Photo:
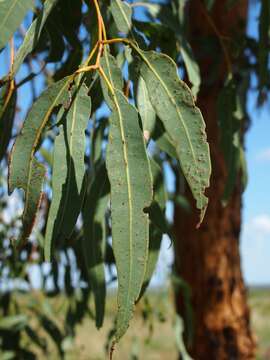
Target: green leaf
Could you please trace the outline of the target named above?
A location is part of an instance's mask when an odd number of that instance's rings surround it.
[[[141,74],[145,81],[152,104],[157,114],[163,123],[165,129],[168,133],[174,144],[182,170],[189,185],[197,204],[197,208],[201,210],[200,222],[202,221],[208,204],[208,199],[204,194],[205,190],[209,185],[209,180],[211,171],[211,167],[209,151],[209,146],[206,139],[205,126],[200,110],[195,105],[193,97],[190,90],[184,82],[179,79],[175,63],[168,56],[154,52],[145,52],[137,49],[142,59]]]
[[[0,49],[4,47],[10,39],[21,23],[27,12],[27,11],[31,10],[34,6],[34,0],[0,0],[0,20],[1,18],[0,27]]]
[[[136,100],[138,110],[141,118],[144,131],[146,132],[145,135],[148,136],[153,132],[155,126],[156,114],[151,104],[145,82],[142,77],[139,77],[137,89]]]
[[[140,293],[146,268],[148,252],[149,224],[148,214],[144,212],[150,205],[152,197],[152,191],[150,170],[143,138],[139,125],[137,111],[128,102],[124,95],[115,89],[114,97],[115,105],[110,119],[111,123],[106,161],[111,187],[111,203],[113,248],[117,267],[119,288],[118,289],[118,311],[116,327],[116,342],[120,339],[128,328],[128,325],[133,313],[134,304]]]
[[[8,145],[12,135],[12,131],[16,109],[17,92],[13,91],[9,99],[7,99],[8,94],[9,90],[9,85],[7,84],[1,89],[0,102],[0,162],[5,155],[7,151]]]
[[[106,286],[105,277],[104,260],[106,239],[105,212],[108,205],[109,186],[109,182],[105,165],[103,163],[97,170],[86,197],[83,209],[82,208],[84,234],[83,243],[85,261],[88,269],[90,285],[94,295],[96,314],[96,325],[98,329],[102,326],[103,322],[105,307]]]
[[[195,98],[198,93],[201,81],[200,74],[200,70],[198,65],[196,61],[191,47],[187,39],[188,37],[185,30],[185,26],[184,21],[187,17],[185,9],[185,1],[176,2],[178,6],[177,14],[174,14],[170,6],[167,6],[163,4],[155,4],[147,3],[147,9],[154,19],[159,19],[161,23],[165,25],[172,30],[179,45],[180,51],[184,64],[186,68],[189,80],[193,86],[192,89],[192,93]]]
[[[34,158],[32,162],[31,170],[27,186],[25,190],[25,199],[24,210],[22,218],[23,225],[21,234],[16,245],[19,246],[23,245],[25,241],[31,233],[35,221],[36,215],[40,205],[42,194],[43,183],[45,178],[45,174],[46,170],[44,166],[41,164]]]
[[[165,130],[163,125],[161,121],[157,117],[154,130],[152,134],[152,138],[156,143],[160,150],[166,153],[171,157],[177,159],[177,154],[172,140],[168,134]]]
[[[54,108],[59,105],[69,103],[70,95],[68,91],[68,87],[70,79],[69,78],[65,78],[60,81],[49,86],[34,103],[27,116],[20,133],[17,137],[12,149],[9,167],[9,193],[12,193],[16,187],[26,190],[30,174],[35,151],[40,139],[42,132],[47,123]]]
[[[107,149],[106,163],[111,189],[112,241],[118,276],[118,308],[115,340],[118,341],[123,336],[127,329],[134,310],[134,305],[139,296],[144,279],[146,269],[148,254],[149,228],[149,218],[146,212],[152,201],[152,182],[149,162],[147,156],[143,135],[139,125],[138,111],[131,105],[123,94],[115,87],[120,83],[119,72],[115,72],[115,65],[105,51],[102,64],[105,72],[112,86],[112,91],[110,103],[112,110],[110,121],[109,141]]]
[[[108,48],[107,45],[104,49],[104,56],[101,58],[100,63],[106,75],[109,79],[115,89],[122,91],[124,85],[120,68],[117,65],[116,59],[108,52]],[[113,107],[114,103],[114,102],[109,93],[107,86],[104,81],[101,82],[104,98],[107,104],[111,107]]]
[[[181,36],[181,38],[179,35],[180,51],[183,59],[187,72],[189,80],[193,86],[192,87],[192,93],[195,98],[196,98],[198,92],[201,84],[200,70],[198,65],[193,54],[190,44],[187,42],[185,37]]]
[[[112,0],[111,3],[110,9],[116,25],[119,31],[123,33],[127,34],[131,31],[132,25],[131,19],[132,15],[132,10],[129,4],[121,0]]]
[[[33,21],[24,38],[23,42],[18,51],[16,55],[12,69],[12,76],[14,76],[23,62],[27,55],[33,51],[38,43],[42,29],[49,15],[56,4],[58,0],[46,0],[42,9],[40,13],[37,18]]]
[[[9,195],[16,188],[22,188],[25,193],[25,205],[23,215],[23,230],[19,240],[19,244],[23,243],[25,239],[29,236],[32,228],[40,200],[42,185],[45,172],[44,168],[35,160],[34,155],[35,151],[40,139],[42,131],[46,124],[55,106],[59,105],[65,102],[69,102],[69,95],[68,88],[69,80],[66,78],[61,81],[49,87],[37,100],[33,105],[27,116],[22,129],[13,146],[11,153],[9,167],[9,177],[8,181],[9,189]]]
[[[160,228],[151,220],[150,226],[149,247],[149,254],[143,286],[140,295],[139,299],[143,296],[149,284],[157,264],[160,248],[162,238],[164,231],[160,230]],[[162,221],[164,221],[165,217],[166,195],[163,176],[161,169],[157,163],[152,158],[150,162],[153,180],[154,192],[154,196],[153,201],[158,205],[161,210]]]
[[[85,131],[91,109],[91,104],[90,99],[87,94],[87,89],[85,85],[81,85],[77,92],[70,108],[65,112],[61,114],[62,128],[59,135],[56,139],[52,182],[53,192],[52,202],[49,213],[45,239],[45,260],[51,261],[51,250],[52,244],[59,236],[69,238],[74,228],[81,209],[84,195],[84,181],[85,167],[84,163],[85,145]]]

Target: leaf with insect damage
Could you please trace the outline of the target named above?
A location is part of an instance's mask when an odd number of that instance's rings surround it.
[[[24,210],[22,218],[22,222],[23,224],[21,233],[15,246],[19,246],[23,245],[31,233],[35,220],[37,212],[39,208],[42,196],[42,189],[45,177],[45,173],[46,171],[45,167],[41,164],[34,158],[32,162],[31,170],[30,174],[29,179],[25,193],[25,199]]]
[[[143,135],[139,125],[138,112],[128,101],[124,94],[115,87],[120,83],[120,79],[115,80],[114,64],[105,53],[102,65],[111,87],[110,92],[111,99],[109,104],[112,110],[112,114],[110,118],[110,125],[109,140],[107,149],[106,163],[111,190],[112,241],[118,277],[118,308],[115,339],[117,342],[123,336],[127,329],[134,310],[134,305],[140,294],[146,270],[148,255],[149,229],[149,218],[146,212],[151,203],[152,197],[152,180],[149,161],[147,155]]]
[[[137,51],[140,55],[142,61],[141,68],[141,74],[145,81],[152,105],[163,124],[165,129],[173,142],[182,170],[196,201],[197,208],[201,210],[200,222],[202,221],[208,204],[208,200],[204,193],[209,184],[209,180],[211,172],[211,165],[209,151],[209,146],[206,139],[205,124],[200,111],[195,105],[193,97],[190,90],[186,84],[178,78],[177,68],[173,60],[166,55],[158,53],[152,51],[148,52],[137,49]]]
[[[29,189],[29,184],[31,184],[32,175],[36,167],[34,155],[35,152],[41,137],[42,131],[46,125],[54,108],[64,103],[69,102],[69,97],[70,95],[68,91],[69,79],[65,78],[59,82],[52,85],[39,97],[30,110],[23,125],[23,127],[20,133],[17,137],[12,149],[9,164],[9,177],[8,182],[9,190],[9,194],[13,192],[15,188],[22,188],[25,193],[25,200],[27,200]]]

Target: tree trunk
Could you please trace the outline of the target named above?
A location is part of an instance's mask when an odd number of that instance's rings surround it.
[[[224,81],[227,67],[224,54],[224,49],[220,45],[221,53],[206,57],[198,57],[200,44],[198,44],[202,36],[224,36],[228,37],[234,32],[239,31],[240,22],[247,16],[247,1],[238,1],[232,10],[227,11],[225,5],[227,0],[218,0],[211,14],[211,19],[208,18],[198,0],[192,0],[190,9],[192,22],[191,27],[191,41],[196,57],[201,59],[200,64],[202,79],[202,86],[198,98],[197,103],[203,114],[206,124],[213,168],[210,188],[208,189],[209,205],[204,221],[199,230],[195,228],[198,221],[198,215],[195,211],[189,215],[176,206],[175,213],[175,230],[177,242],[175,246],[176,272],[191,286],[194,317],[194,337],[193,344],[189,350],[193,358],[197,360],[254,359],[255,342],[250,329],[249,309],[247,303],[246,292],[242,277],[239,250],[239,238],[241,223],[241,187],[239,182],[227,206],[223,208],[221,201],[227,174],[223,156],[220,148],[217,118],[217,96]],[[208,76],[213,64],[213,56],[223,56],[223,62],[220,66],[215,82],[209,83]],[[176,291],[176,307],[178,312],[183,315],[183,310],[181,294]],[[186,195],[191,199],[190,194]]]

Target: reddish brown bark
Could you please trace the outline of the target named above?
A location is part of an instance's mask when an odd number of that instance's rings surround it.
[[[194,211],[190,216],[177,207],[175,211],[176,252],[176,271],[191,285],[195,325],[194,341],[191,350],[192,358],[201,360],[254,359],[255,343],[250,329],[249,312],[246,296],[246,292],[242,277],[239,250],[239,238],[241,223],[241,188],[237,186],[227,206],[223,207],[220,200],[223,193],[227,174],[223,156],[220,149],[217,119],[217,96],[226,74],[226,63],[221,64],[217,79],[210,84],[207,80],[207,76],[212,65],[212,57],[205,57],[200,64],[203,81],[203,85],[197,101],[206,122],[213,169],[209,191],[209,205],[204,222],[199,230],[194,229],[199,217]],[[247,1],[238,1],[236,7],[229,12],[225,8],[226,0],[218,0],[212,14],[212,18],[220,34],[229,36],[240,28],[240,24],[247,14]],[[216,31],[201,10],[198,0],[193,0],[191,8],[191,34],[194,50],[198,59],[198,35],[217,36]],[[178,311],[183,314],[181,295],[176,292],[176,306]]]

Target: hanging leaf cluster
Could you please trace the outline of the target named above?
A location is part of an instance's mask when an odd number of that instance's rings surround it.
[[[129,325],[136,303],[143,294],[153,274],[163,233],[170,233],[165,215],[167,196],[164,183],[162,157],[154,155],[152,149],[178,164],[190,188],[200,213],[198,223],[202,223],[208,201],[205,191],[209,184],[211,169],[209,150],[203,117],[194,100],[200,84],[198,67],[194,61],[190,46],[184,36],[183,11],[181,7],[177,10],[178,16],[173,15],[174,23],[167,22],[164,27],[153,20],[154,12],[158,21],[161,5],[146,4],[145,22],[134,18],[133,8],[127,3],[119,0],[105,1],[78,1],[47,0],[35,9],[35,16],[12,60],[10,71],[1,81],[1,126],[6,136],[10,138],[16,102],[16,74],[34,53],[43,54],[43,62],[55,64],[54,71],[47,79],[47,87],[33,103],[14,142],[9,156],[8,185],[10,195],[16,189],[22,189],[24,194],[24,208],[20,235],[13,241],[16,249],[23,247],[30,237],[45,191],[50,202],[42,244],[46,261],[53,261],[55,249],[66,245],[74,232],[80,230],[83,238],[81,251],[83,255],[95,301],[97,327],[102,326],[104,314],[106,287],[104,264],[107,260],[107,248],[112,246],[118,281],[118,308],[115,333],[116,342],[123,336]],[[33,9],[34,1],[5,1],[0,2],[1,26],[1,38],[0,47],[10,46],[13,53],[14,42],[7,44],[27,13]],[[169,33],[176,29],[178,23],[182,32],[176,34],[176,42],[183,42],[181,54],[194,90],[179,78],[178,67],[172,58],[159,51],[166,51],[166,28]],[[42,160],[46,151],[52,152],[53,162],[46,167]],[[1,154],[6,152],[9,143],[1,143]],[[49,185],[50,189],[49,195],[45,190]]]

